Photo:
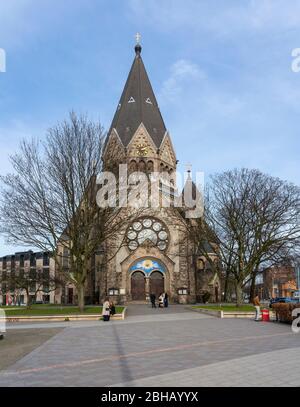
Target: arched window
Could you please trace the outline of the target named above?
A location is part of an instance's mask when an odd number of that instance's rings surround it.
[[[131,160],[129,166],[129,170],[130,172],[134,172],[137,171],[137,164],[135,160]]]
[[[147,163],[147,171],[149,172],[153,172],[154,170],[154,166],[153,161],[149,160]]]
[[[144,172],[146,171],[146,165],[145,161],[141,160],[139,163],[139,171]]]
[[[204,269],[204,263],[203,259],[199,258],[197,260],[197,269],[202,270]]]

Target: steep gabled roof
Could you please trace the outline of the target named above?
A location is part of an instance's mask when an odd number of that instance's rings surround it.
[[[166,132],[166,128],[157,103],[151,84],[141,57],[141,47],[138,43],[135,48],[135,57],[122,94],[108,134],[115,128],[125,148],[129,143],[140,124],[143,123],[148,132],[152,138],[158,149]]]

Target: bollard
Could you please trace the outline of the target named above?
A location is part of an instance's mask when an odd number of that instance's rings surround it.
[[[270,321],[270,317],[269,310],[267,309],[263,309],[262,312],[262,321],[264,322],[268,322]]]

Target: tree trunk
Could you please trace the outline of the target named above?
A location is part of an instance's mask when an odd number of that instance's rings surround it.
[[[240,282],[236,282],[236,303],[237,307],[238,307],[242,306],[243,302],[243,292]]]
[[[224,294],[223,301],[226,302],[228,301],[228,293],[229,277],[230,273],[229,270],[226,270],[225,282],[224,289]]]
[[[29,309],[31,308],[32,302],[31,296],[29,295],[29,291],[26,290],[27,298],[27,304],[26,308]]]
[[[256,275],[252,276],[251,280],[250,291],[249,300],[252,304],[252,302],[255,296],[255,288],[256,276],[254,276]]]
[[[78,305],[80,312],[83,312],[84,310],[84,305],[85,307],[84,300],[84,284],[82,283],[77,287],[78,293]]]

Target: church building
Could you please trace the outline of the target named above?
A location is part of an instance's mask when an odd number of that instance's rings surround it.
[[[163,292],[167,292],[171,302],[182,303],[193,303],[201,300],[204,293],[208,291],[211,295],[210,302],[220,298],[220,284],[217,274],[213,273],[205,259],[198,257],[183,225],[185,221],[177,208],[171,205],[169,208],[161,206],[138,214],[124,230],[120,231],[119,242],[114,239],[106,242],[105,250],[107,257],[111,252],[111,259],[106,261],[101,273],[101,268],[94,280],[101,300],[108,295],[118,303],[149,300],[149,295],[153,292],[157,297]],[[170,194],[176,193],[176,173],[177,159],[171,137],[166,127],[141,56],[142,46],[137,43],[133,62],[109,130],[103,156],[104,170],[111,170],[126,162],[129,172],[139,171],[149,175],[154,172],[168,174],[168,181],[159,188],[164,200],[164,185]],[[95,260],[95,264],[101,264],[101,254]],[[114,256],[112,247],[118,247]],[[186,182],[194,185],[190,179]],[[214,249],[211,255],[215,256]]]

